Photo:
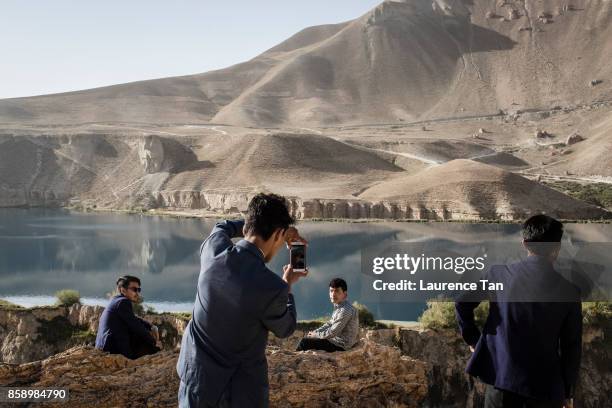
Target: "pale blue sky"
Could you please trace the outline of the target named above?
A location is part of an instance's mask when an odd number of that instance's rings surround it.
[[[60,0],[46,1],[3,0],[0,4],[0,98],[45,94],[147,79],[204,72],[228,66],[251,58],[282,41],[303,28],[314,25],[341,22],[358,17],[383,0],[370,0],[245,1],[175,0]]]

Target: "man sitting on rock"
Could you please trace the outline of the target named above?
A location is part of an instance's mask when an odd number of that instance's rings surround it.
[[[132,302],[139,301],[139,294],[141,290],[139,278],[127,275],[120,277],[117,281],[117,295],[113,297],[101,315],[96,340],[96,348],[115,354],[121,354],[128,358],[133,359],[149,354],[154,354],[162,348],[157,327],[138,317],[133,313]]]
[[[321,350],[331,352],[348,350],[354,346],[358,340],[359,326],[358,312],[348,301],[347,283],[342,279],[338,278],[330,280],[329,287],[329,296],[334,308],[331,319],[321,327],[308,333],[300,342],[297,347],[297,351],[314,350]]]

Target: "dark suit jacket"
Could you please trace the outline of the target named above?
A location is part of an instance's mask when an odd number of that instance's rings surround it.
[[[529,256],[523,261],[509,265],[497,265],[490,268],[488,280],[503,283],[505,290],[490,302],[490,310],[482,334],[475,323],[473,310],[478,306],[478,302],[456,302],[456,310],[461,333],[465,341],[476,349],[465,369],[468,373],[495,387],[525,396],[543,400],[558,401],[571,397],[576,383],[581,360],[582,316],[579,291],[555,271],[552,264],[544,258],[537,256]],[[547,302],[533,302],[538,299],[547,300]],[[529,301],[514,302],[521,298]]]
[[[108,305],[104,310],[100,319],[96,340],[96,348],[115,354],[121,354],[128,358],[135,358],[132,344],[145,343],[155,346],[156,342],[154,338],[150,333],[151,325],[144,320],[137,317],[133,312],[132,303],[129,299],[122,295],[117,295],[111,299]]]
[[[230,238],[242,236],[243,221],[226,221],[216,225],[210,235],[200,247],[201,266],[192,318],[185,329],[177,369],[180,378],[199,398],[212,405],[216,404],[224,391],[228,392],[233,407],[268,407],[268,373],[265,352],[269,330],[279,337],[287,337],[294,332],[296,325],[296,311],[292,294],[288,294],[288,286],[281,278],[266,267],[262,253],[256,246],[243,239],[234,245]]]

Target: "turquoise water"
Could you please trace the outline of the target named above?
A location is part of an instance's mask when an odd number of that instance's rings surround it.
[[[19,209],[0,209],[0,297],[23,305],[52,304],[55,291],[66,288],[79,290],[86,304],[105,304],[107,296],[114,288],[114,282],[119,275],[131,274],[141,277],[144,301],[159,311],[191,311],[199,269],[198,248],[216,221],[105,213],[78,213],[61,210]],[[329,280],[339,275],[348,281],[350,298],[358,301],[361,289],[360,274],[361,250],[367,246],[394,241],[414,242],[431,240],[450,245],[475,241],[520,240],[520,226],[515,224],[413,223],[358,223],[302,222],[297,226],[310,243],[308,251],[309,276],[294,287],[299,319],[319,317],[332,313],[326,289]],[[424,308],[424,303],[372,303],[364,302],[378,319],[397,320],[415,320]],[[612,224],[571,224],[566,226],[566,239],[593,241],[612,241]],[[287,251],[282,251],[269,265],[277,274],[288,260]]]

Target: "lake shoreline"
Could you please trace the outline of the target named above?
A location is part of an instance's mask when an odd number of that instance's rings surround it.
[[[77,213],[107,213],[131,215],[152,216],[158,216],[167,218],[188,219],[239,219],[244,216],[239,213],[223,213],[209,212],[202,210],[191,211],[185,210],[136,210],[104,208],[83,208],[71,206],[57,208]],[[310,218],[298,219],[298,221],[344,223],[358,224],[377,223],[413,223],[417,224],[428,223],[471,224],[522,224],[523,220],[481,219],[399,219],[365,218],[356,219],[348,218],[317,218]],[[612,224],[612,219],[600,219],[596,220],[584,219],[559,219],[562,223],[579,224]],[[30,208],[40,208],[38,207],[27,207]]]

